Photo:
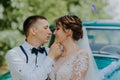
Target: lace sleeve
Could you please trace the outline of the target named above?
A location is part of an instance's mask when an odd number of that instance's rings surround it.
[[[74,64],[72,78],[72,80],[84,80],[85,79],[86,71],[87,73],[89,62],[88,64],[89,60],[88,57],[88,53],[83,52],[83,53],[78,54],[78,55],[75,60],[73,64]]]

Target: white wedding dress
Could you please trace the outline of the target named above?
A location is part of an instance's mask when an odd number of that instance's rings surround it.
[[[50,76],[51,80],[71,80],[72,78],[72,74],[75,74],[76,75],[75,79],[78,80],[83,80],[83,78],[81,74],[83,72],[87,70],[88,66],[88,60],[87,62],[88,56],[84,54],[88,54],[83,50],[81,50],[79,51],[69,58],[63,63],[64,64],[60,66],[59,70],[55,73],[54,68]]]
[[[78,42],[79,46],[83,48],[83,49],[79,51],[73,55],[63,62],[62,66],[61,64],[57,71],[54,70],[54,67],[50,75],[51,80],[71,80],[73,79],[72,77],[74,73],[76,75],[74,79],[74,80],[98,80],[102,80],[99,78],[98,71],[98,70],[94,59],[91,53],[91,51],[88,40],[87,36],[87,32],[85,28],[83,28],[83,39],[78,41],[77,44]],[[85,79],[84,78],[84,76],[80,74],[85,71],[87,70],[87,72],[85,78]],[[87,55],[84,54],[88,53],[87,54]],[[86,60],[89,59],[89,61]]]

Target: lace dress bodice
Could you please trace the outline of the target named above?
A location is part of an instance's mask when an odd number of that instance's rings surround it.
[[[60,66],[56,72],[55,71],[53,67],[53,70],[50,75],[51,80],[74,80],[72,79],[77,80],[82,80],[85,78],[82,76],[82,72],[83,74],[87,71],[88,67],[88,61],[89,63],[88,59],[88,55],[86,54],[89,54],[84,51],[81,51],[80,49],[80,51],[74,54],[75,55],[70,57],[66,60],[65,60],[63,64],[61,65]]]

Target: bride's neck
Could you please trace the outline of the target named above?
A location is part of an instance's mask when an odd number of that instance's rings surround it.
[[[64,43],[63,46],[63,55],[61,56],[67,56],[72,54],[80,49],[80,47],[74,42],[69,42],[71,43],[67,42],[69,43]]]

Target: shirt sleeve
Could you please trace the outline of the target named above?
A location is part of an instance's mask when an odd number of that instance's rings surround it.
[[[32,79],[37,80],[45,80],[46,79],[48,74],[51,72],[52,66],[54,63],[54,62],[51,58],[47,56],[44,61],[44,62],[41,66],[37,67],[36,67],[33,69],[30,65],[26,64],[26,62],[24,58],[20,56],[19,57],[16,53],[16,51],[11,51],[7,53],[6,58],[9,68],[12,73],[12,75],[16,75],[14,76],[22,80],[34,80]]]

